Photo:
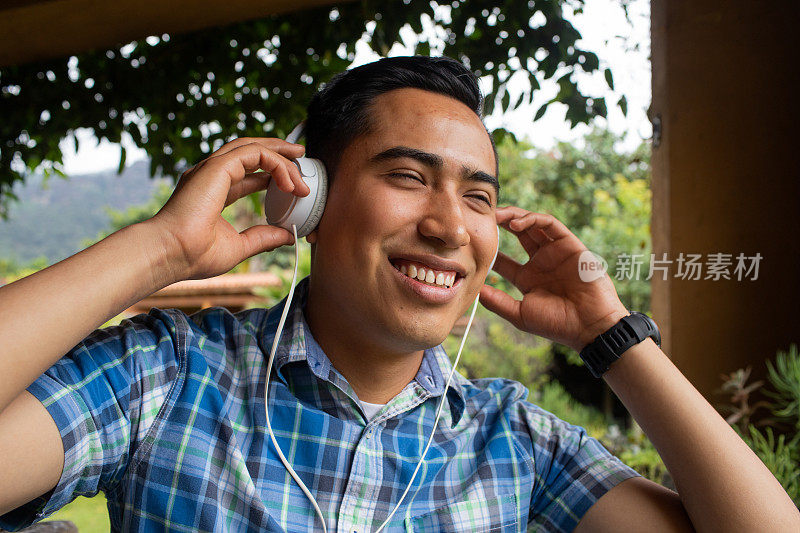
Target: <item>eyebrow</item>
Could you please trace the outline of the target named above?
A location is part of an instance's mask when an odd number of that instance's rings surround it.
[[[385,150],[369,158],[371,162],[381,162],[401,158],[409,158],[417,161],[429,167],[439,170],[444,167],[444,161],[442,157],[436,154],[405,146],[397,146]],[[466,166],[462,166],[462,179],[466,181],[471,181],[484,182],[493,186],[498,197],[499,197],[500,185],[497,177],[480,170],[475,170]]]

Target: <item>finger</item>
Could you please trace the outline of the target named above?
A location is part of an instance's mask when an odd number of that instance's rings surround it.
[[[241,240],[241,254],[242,260],[263,252],[270,251],[281,246],[294,244],[294,235],[286,229],[275,226],[265,225],[255,225],[240,232]]]
[[[533,220],[532,213],[526,212],[521,219],[513,218],[504,220],[499,225],[516,236],[529,256],[533,256],[541,246],[552,241],[539,230],[535,228],[529,231],[523,227],[523,230],[516,227],[521,220]],[[510,225],[515,222],[514,226]]]
[[[269,174],[265,172],[247,174],[239,183],[231,187],[225,202],[226,207],[235,202],[241,198],[253,193],[266,189],[270,178]]]
[[[181,179],[190,177],[202,163],[202,162],[194,165],[185,170],[181,175]]]
[[[188,180],[197,172],[207,160],[203,160],[182,172],[175,186],[176,190],[183,187]]]
[[[271,175],[271,179],[275,179],[278,187],[285,192],[293,193],[297,188],[296,182],[301,180],[298,169],[295,165],[278,154],[271,152],[272,156],[266,159],[272,166],[266,167],[259,162],[260,168]]]
[[[516,222],[520,219],[515,219],[503,226],[516,236],[528,254],[531,257],[539,250],[541,246],[553,241],[550,239],[542,232],[536,228],[513,229],[512,227],[505,227],[512,222]]]
[[[532,256],[543,245],[566,238],[571,238],[578,242],[578,238],[561,222],[553,216],[545,213],[531,213],[519,208],[509,206],[497,215],[500,224],[507,229],[517,235],[527,252]]]
[[[505,279],[511,282],[516,287],[521,290],[523,290],[517,285],[516,281],[521,265],[515,260],[502,252],[499,252],[492,269]]]
[[[240,198],[244,189],[239,184],[256,170],[263,170],[263,178],[267,184],[270,179],[275,179],[277,186],[286,192],[294,191],[295,187],[287,167],[291,166],[297,171],[295,165],[279,154],[257,143],[252,143],[239,146],[224,154],[210,158],[197,165],[191,175],[186,175],[180,184],[181,196],[188,198],[212,198],[219,203],[220,210],[233,198]],[[251,179],[245,187],[252,187]],[[220,178],[226,175],[227,181]],[[299,179],[299,171],[296,178]]]
[[[273,152],[283,159],[287,170],[293,184],[297,195],[302,196],[307,196],[310,192],[310,188],[305,184],[299,171],[296,166],[291,160],[302,156],[305,152],[305,147],[298,144],[289,143],[283,140],[274,138],[251,138],[239,138],[225,144],[209,156],[209,158],[200,163],[200,165],[214,158],[223,156],[230,153],[234,150],[251,145],[264,148]],[[246,172],[253,172],[256,168],[246,168]],[[281,187],[282,190],[289,191]]]
[[[498,224],[503,224],[514,218],[520,218],[531,212],[515,206],[501,206],[496,211],[496,220]]]
[[[186,179],[182,178],[181,194],[188,198],[203,199],[212,199],[219,202],[219,210],[223,208],[232,197],[240,196],[241,190],[240,184],[252,169],[272,170],[274,175],[281,174],[276,170],[283,165],[278,154],[256,144],[248,144],[236,148],[225,154],[207,159]],[[276,182],[280,188],[292,190],[293,186],[284,168],[282,180],[277,178]],[[265,179],[270,179],[265,174]]]
[[[283,162],[283,168],[285,169],[294,188],[290,191],[286,191],[302,197],[307,196],[310,192],[310,187],[305,183],[298,167],[292,160],[276,152],[272,152],[277,158]],[[254,168],[252,169],[245,169],[249,171],[256,171],[259,169]],[[284,191],[283,187],[279,187]],[[265,172],[269,175],[271,173]]]
[[[225,202],[226,207],[243,197],[256,192],[261,191],[266,189],[271,178],[270,173],[261,171],[246,174],[244,178],[239,182],[231,187]],[[297,187],[293,190],[295,195],[304,196],[311,192],[306,184],[306,194],[301,194]]]
[[[292,192],[296,189],[295,182],[300,180],[300,175],[296,165],[281,155],[257,143],[250,143],[238,147],[225,154],[209,160],[209,165],[218,161],[231,162],[235,168],[237,161],[241,164],[240,168],[245,172],[237,172],[230,186],[232,186],[244,179],[248,175],[255,174],[259,169],[269,174],[270,178],[275,180],[278,188],[286,192]],[[294,181],[291,177],[294,172]]]
[[[519,329],[522,329],[521,312],[521,302],[516,300],[504,292],[488,285],[484,285],[480,292],[480,302],[486,308],[507,320]]]
[[[298,167],[295,162],[282,156],[286,162],[286,167],[288,170],[293,183],[295,187],[294,192],[295,195],[304,197],[310,193],[310,187],[306,184]]]
[[[552,215],[541,213],[530,213],[518,220],[514,220],[509,222],[511,228],[521,231],[527,231],[532,234],[534,228],[541,231],[545,236],[553,241],[569,237],[574,235],[565,225]]]
[[[292,159],[302,156],[305,152],[305,147],[299,144],[291,143],[281,139],[273,138],[244,137],[235,139],[225,144],[215,151],[209,157],[219,156],[229,152],[234,149],[249,144],[257,144]]]

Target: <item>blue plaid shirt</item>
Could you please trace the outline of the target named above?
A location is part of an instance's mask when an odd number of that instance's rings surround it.
[[[27,389],[43,403],[60,429],[65,455],[63,472],[55,490],[0,518],[0,528],[19,528],[41,519],[81,495],[107,494],[112,531],[308,531],[321,529],[312,506],[280,461],[265,429],[264,398],[265,364],[282,309],[282,302],[270,310],[253,309],[234,314],[222,308],[210,308],[188,317],[180,311],[153,309],[113,327],[95,331]],[[269,391],[270,416],[276,438],[291,464],[316,498],[326,518],[328,532],[373,531],[385,520],[406,486],[430,434],[438,399],[448,394],[436,436],[412,488],[385,531],[571,531],[591,505],[615,484],[637,475],[578,427],[570,425],[526,401],[527,389],[507,379],[467,380],[456,373],[448,391],[443,389],[451,364],[441,345],[426,351],[417,376],[371,420],[366,419],[354,390],[330,362],[311,335],[303,316],[308,280],[301,281],[279,345]]]

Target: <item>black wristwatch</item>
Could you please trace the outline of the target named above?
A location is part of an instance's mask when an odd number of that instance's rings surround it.
[[[645,314],[637,312],[631,312],[608,330],[597,337],[580,351],[580,356],[593,375],[598,378],[609,369],[610,365],[615,361],[628,349],[649,337],[653,339],[657,345],[661,346],[661,336],[657,326],[653,320]]]

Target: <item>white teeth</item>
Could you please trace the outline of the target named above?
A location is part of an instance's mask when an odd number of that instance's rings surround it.
[[[433,284],[449,288],[453,286],[457,277],[456,273],[446,273],[442,272],[436,273],[434,270],[422,267],[418,267],[412,264],[403,264],[398,266],[394,265],[395,268],[405,275],[409,277],[426,283]]]

